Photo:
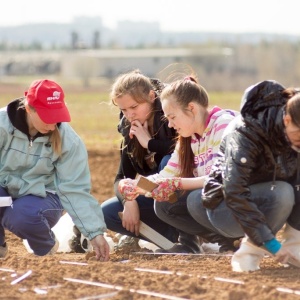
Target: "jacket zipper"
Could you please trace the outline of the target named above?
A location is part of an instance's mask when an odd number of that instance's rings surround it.
[[[31,148],[33,144],[33,137],[30,137],[29,142],[29,148]]]

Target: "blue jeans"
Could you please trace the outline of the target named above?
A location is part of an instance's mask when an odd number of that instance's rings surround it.
[[[140,220],[142,221],[168,239],[173,242],[176,242],[178,238],[178,233],[176,229],[160,220],[156,215],[154,211],[153,205],[154,201],[152,198],[148,198],[142,195],[139,195],[136,200],[139,207],[140,215]],[[108,229],[121,234],[136,237],[134,233],[128,231],[122,226],[122,222],[117,212],[122,212],[124,208],[116,196],[103,202],[101,205],[107,227]],[[138,238],[145,239],[144,237],[138,235]]]
[[[55,244],[55,236],[51,229],[59,220],[62,215],[63,208],[58,196],[50,193],[49,192],[45,198],[38,197],[30,194],[16,199],[14,199],[12,206],[6,207],[0,207],[0,246],[5,242],[5,233],[4,229],[8,230],[17,236],[22,239],[27,239],[29,245],[36,255],[42,256],[48,253]],[[0,196],[9,196],[7,192],[0,186]]]
[[[300,190],[297,185],[299,185],[299,181],[298,183],[296,178],[295,182],[292,182],[292,185],[294,189],[295,203],[295,204],[289,217],[287,221],[287,223],[293,227],[294,228],[300,231]]]
[[[250,189],[253,201],[250,205],[256,206],[263,214],[270,229],[275,234],[279,231],[286,222],[292,211],[295,201],[294,191],[292,186],[288,183],[280,181],[276,181],[276,188],[273,190],[270,189],[270,183],[261,183],[250,186]],[[201,194],[202,190],[200,189],[192,192],[187,200],[188,210],[193,218],[199,223],[208,228],[216,230],[224,236],[232,238],[240,237],[244,235],[244,231],[236,220],[230,208],[228,208],[224,200],[220,205],[213,210],[205,209],[202,203]]]
[[[180,234],[187,233],[193,235],[202,235],[203,226],[197,222],[192,218],[188,211],[187,206],[187,199],[191,193],[185,192],[183,195],[178,192],[177,191],[178,201],[174,203],[165,202],[161,202],[155,201],[154,207],[156,215],[162,220],[167,223],[179,230]]]
[[[139,195],[136,200],[139,207],[140,215],[140,220],[152,228],[171,241],[176,242],[178,238],[178,233],[176,229],[169,225],[164,222],[157,217],[154,211],[154,201],[152,198],[148,198],[142,195]],[[118,214],[118,213],[123,211],[124,208],[116,196],[103,202],[101,206],[103,212],[106,225],[109,230],[126,235],[136,237],[134,233],[128,231],[122,226],[122,222]],[[161,170],[167,163],[170,158],[170,154],[163,157],[158,169]],[[138,238],[145,239],[144,237],[138,235]]]

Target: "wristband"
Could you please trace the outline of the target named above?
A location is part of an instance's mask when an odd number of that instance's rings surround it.
[[[264,245],[265,247],[270,253],[275,254],[279,251],[281,247],[281,243],[276,239],[274,237],[274,239],[264,242]]]

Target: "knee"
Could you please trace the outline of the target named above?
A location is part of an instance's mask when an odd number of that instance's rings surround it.
[[[295,203],[295,199],[294,190],[291,184],[290,184],[286,182],[278,181],[276,184],[274,200],[283,210],[284,208],[290,210],[292,209]]]
[[[202,189],[198,189],[191,192],[190,193],[187,198],[187,207],[189,212],[193,212],[195,209],[201,205],[202,201],[201,194],[202,196]]]
[[[9,229],[10,231],[13,227],[14,230],[19,231],[20,229],[23,231],[29,229],[31,224],[35,224],[34,215],[32,214],[29,215],[26,211],[19,210],[14,208],[14,209],[8,212],[4,213],[2,220],[2,225],[3,223],[4,227]]]
[[[110,221],[111,220],[117,220],[121,221],[118,215],[118,212],[120,212],[123,210],[123,206],[122,205],[117,198],[112,198],[103,202],[101,205],[102,210],[104,217],[106,223]]]
[[[102,203],[101,206],[102,211],[104,215],[104,216],[109,214],[110,210],[110,206],[107,202],[109,201],[106,201]]]
[[[168,202],[161,202],[155,201],[154,204],[154,208],[155,214],[156,214],[158,218],[163,219],[165,215],[169,214],[166,212],[168,211],[167,206]]]

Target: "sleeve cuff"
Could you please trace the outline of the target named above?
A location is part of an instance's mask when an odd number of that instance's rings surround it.
[[[274,239],[267,241],[264,243],[265,248],[266,248],[270,253],[275,254],[279,251],[281,247],[281,243],[276,239],[274,237]]]

